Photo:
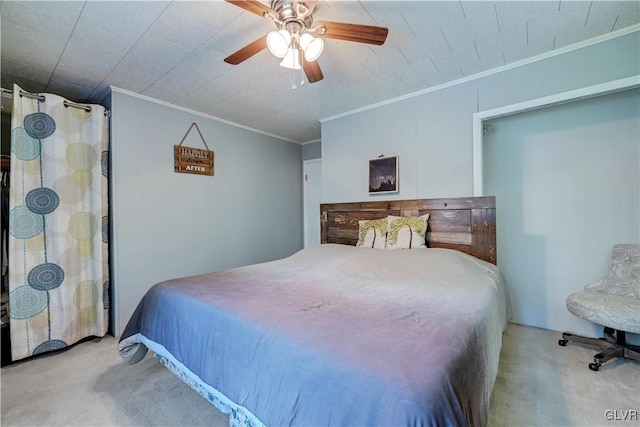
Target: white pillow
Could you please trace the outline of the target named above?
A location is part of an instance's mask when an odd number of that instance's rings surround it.
[[[405,249],[426,248],[425,239],[429,214],[419,216],[411,217],[387,216],[387,232],[386,249]]]
[[[379,218],[381,219],[363,220],[358,221],[359,227],[359,237],[356,246],[361,247],[384,249],[386,245],[387,222],[387,218]]]

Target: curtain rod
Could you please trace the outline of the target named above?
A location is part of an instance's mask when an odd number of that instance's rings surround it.
[[[92,110],[91,106],[83,104],[80,104],[65,100],[62,104],[66,107],[71,107],[81,109],[87,112],[91,112]],[[33,99],[36,99],[41,102],[45,102],[47,98],[43,95],[35,94],[27,93],[29,92],[20,91],[19,95],[22,96]],[[13,95],[13,90],[10,89],[0,88],[0,92],[1,92],[3,96]],[[105,115],[109,116],[109,110],[105,109]]]
[[[42,95],[33,94],[22,91],[20,91],[20,96],[24,96],[25,97],[40,100],[38,101],[43,102],[47,99]],[[8,95],[12,95],[14,90],[2,88],[1,90],[3,93],[7,93]]]

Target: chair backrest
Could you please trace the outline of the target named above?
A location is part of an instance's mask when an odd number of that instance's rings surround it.
[[[613,248],[611,263],[608,272],[602,279],[588,289],[598,292],[612,294],[633,298],[640,299],[640,245],[634,244],[616,244]]]

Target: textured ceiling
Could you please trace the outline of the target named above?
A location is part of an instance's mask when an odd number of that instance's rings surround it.
[[[224,63],[224,58],[275,28],[273,23],[224,1],[2,1],[0,5],[1,23],[1,85],[10,89],[14,82],[30,92],[53,92],[77,102],[99,103],[108,94],[110,85],[204,113],[292,141],[302,143],[320,139],[320,119],[329,117],[459,79],[635,25],[640,22],[640,2],[580,1],[318,1],[315,19],[388,27],[390,36],[382,47],[336,40],[326,40],[324,52],[318,61],[325,76],[320,82],[300,86],[301,74],[278,66],[279,60],[265,50],[237,66]]]

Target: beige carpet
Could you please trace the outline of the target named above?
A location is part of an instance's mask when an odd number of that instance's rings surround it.
[[[598,372],[589,371],[588,366],[597,350],[569,343],[565,348],[558,345],[561,334],[557,332],[514,324],[510,324],[504,335],[498,375],[492,397],[489,425],[493,427],[514,426],[640,426],[640,363],[628,360],[613,360],[602,366]],[[637,414],[635,418],[631,416],[635,410]],[[621,420],[626,413],[627,419]]]
[[[117,353],[117,340],[111,336],[101,340],[84,343],[62,353],[3,368],[0,372],[1,390],[1,426],[228,426],[228,417],[222,414],[148,355],[141,363],[133,366],[124,365]],[[510,324],[505,334],[499,372],[491,403],[490,426],[640,426],[640,363],[618,360],[603,366],[599,372],[592,372],[587,367],[594,352],[585,348],[570,344],[561,348],[557,343],[560,333]],[[630,410],[638,411],[635,420],[622,420],[631,414]]]

